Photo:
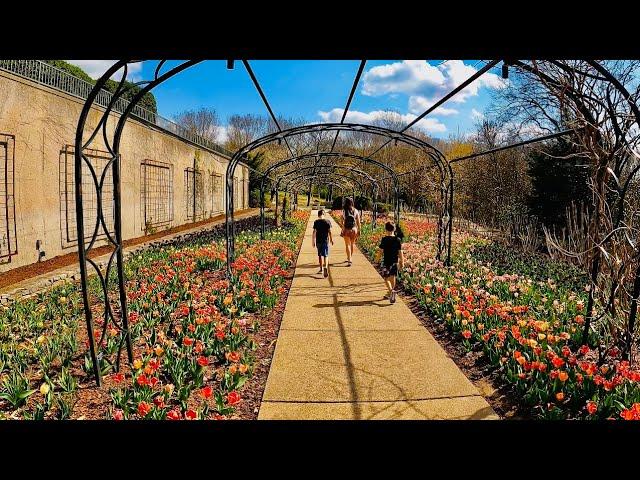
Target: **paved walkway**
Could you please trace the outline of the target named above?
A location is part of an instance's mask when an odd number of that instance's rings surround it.
[[[343,241],[339,234],[339,228],[332,220],[335,246],[331,247],[330,274],[327,279],[318,274],[317,257],[312,244],[312,224],[318,214],[313,210],[299,256],[259,414],[259,419],[494,419],[498,418],[485,400],[400,298],[393,306],[381,297],[387,292],[383,280],[361,252],[355,252],[353,266],[347,267]]]

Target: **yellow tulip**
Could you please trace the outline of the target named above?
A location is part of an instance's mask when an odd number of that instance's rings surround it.
[[[135,361],[134,359],[133,365],[134,369],[138,370],[142,368],[143,364],[143,363],[140,359],[136,359]]]
[[[542,341],[543,340],[546,338],[546,335],[542,333],[539,333],[538,336],[538,340]]]
[[[49,393],[50,389],[50,387],[47,383],[43,383],[40,388],[40,393],[44,396],[45,396]]]

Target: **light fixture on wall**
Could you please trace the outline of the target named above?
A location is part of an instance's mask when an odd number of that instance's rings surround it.
[[[41,248],[42,244],[40,240],[37,240],[36,243],[36,249],[38,252],[38,261],[39,263],[42,259],[42,258],[46,256],[46,252],[43,250],[41,250]]]

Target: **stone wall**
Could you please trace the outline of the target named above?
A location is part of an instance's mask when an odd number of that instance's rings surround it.
[[[83,105],[83,100],[0,70],[0,272],[76,251],[77,239],[74,190],[74,157],[73,146],[78,118]],[[121,156],[122,224],[124,239],[135,238],[194,221],[194,185],[196,194],[195,221],[224,213],[224,178],[229,159],[221,154],[199,147],[168,132],[134,119],[129,119],[124,129],[120,149]],[[96,222],[97,200],[89,168],[83,167],[83,182],[85,237],[91,237]],[[236,169],[237,189],[235,209],[247,209],[249,200],[247,166],[241,165]],[[100,173],[109,156],[99,136],[88,153],[92,163]],[[111,173],[107,175],[103,208],[108,226],[113,222]],[[86,133],[95,128],[103,113],[103,108],[93,108],[89,116]],[[114,131],[119,115],[111,114],[108,123],[108,133]],[[6,201],[12,194],[15,207],[15,237],[12,205]],[[96,245],[107,244],[102,234]],[[193,166],[197,171],[194,183]]]

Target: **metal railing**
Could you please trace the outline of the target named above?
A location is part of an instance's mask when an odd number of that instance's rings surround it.
[[[94,85],[58,68],[39,60],[0,60],[0,69],[38,83],[61,91],[86,101]],[[150,123],[161,129],[172,133],[195,144],[229,157],[233,157],[233,153],[207,138],[203,137],[168,119],[163,117],[152,111],[137,105],[133,109],[131,115]],[[103,89],[96,98],[95,103],[106,108],[113,98],[113,94]],[[113,106],[114,111],[120,113],[124,111],[130,102],[120,97]]]

